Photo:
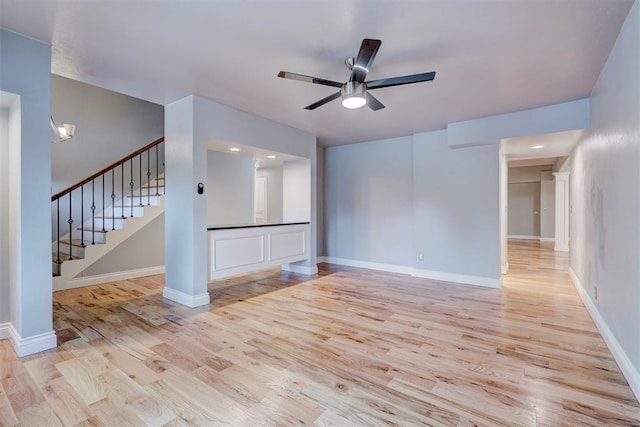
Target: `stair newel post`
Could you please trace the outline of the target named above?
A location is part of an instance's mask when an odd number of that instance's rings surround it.
[[[165,186],[163,186],[163,194],[166,194],[166,180],[165,167],[165,163],[163,160],[162,164],[163,168],[163,175],[165,179],[164,182],[165,180]]]
[[[72,192],[68,193],[69,199],[69,218],[67,222],[68,222],[69,226],[69,236],[70,234],[69,243],[69,260],[73,260],[73,256],[72,253],[73,251],[71,233],[72,235],[72,226],[73,222],[72,215]]]
[[[102,177],[102,231],[104,232],[106,231],[105,226],[105,175],[103,172]]]
[[[150,178],[151,174],[150,167],[150,150],[147,150],[147,174],[146,172],[147,178],[147,191],[148,201],[147,205],[150,205]]]
[[[93,179],[91,180],[92,188],[92,203],[91,207],[92,215],[92,226],[91,230],[92,236],[92,245],[95,245],[95,212],[96,208],[95,201],[95,180]]]
[[[155,153],[156,173],[156,195],[159,196],[159,189],[158,185],[159,181],[158,179],[159,175],[158,162],[158,145],[155,146]]]
[[[116,198],[115,192],[115,188],[114,169],[111,170],[112,180],[112,190],[111,194],[112,210],[112,230],[115,230],[115,196]]]
[[[56,217],[57,242],[57,257],[56,261],[59,265],[61,263],[60,256],[60,200],[59,197],[56,201],[57,212]]]
[[[130,161],[130,174],[131,174],[129,186],[130,186],[130,190],[131,208],[130,217],[133,217],[133,205],[134,191],[133,170],[133,158],[131,158]]]
[[[140,199],[139,202],[139,206],[143,206],[142,186],[142,153],[140,153],[139,156],[139,195]]]
[[[121,218],[124,219],[125,217],[124,211],[125,209],[125,203],[126,203],[124,195],[124,163],[120,164],[121,170],[121,202],[122,206],[121,210],[122,210],[121,214]]]

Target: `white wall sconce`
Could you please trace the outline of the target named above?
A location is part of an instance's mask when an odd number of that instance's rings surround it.
[[[57,126],[52,116],[50,122],[54,135],[53,143],[66,141],[72,138],[75,134],[76,126],[71,124],[64,124],[61,126]]]

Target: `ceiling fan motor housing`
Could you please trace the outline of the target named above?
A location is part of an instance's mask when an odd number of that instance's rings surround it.
[[[360,97],[364,98],[366,91],[366,83],[360,83],[356,81],[349,81],[342,85],[341,90],[341,94],[343,98],[354,97],[352,96]]]

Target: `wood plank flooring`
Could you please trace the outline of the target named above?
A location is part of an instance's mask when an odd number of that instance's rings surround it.
[[[272,269],[226,279],[211,284],[212,305],[192,310],[162,299],[163,275],[54,293],[54,323],[60,345],[57,349],[18,360],[8,341],[0,341],[0,426],[71,426],[202,425],[258,426],[281,425],[352,426],[394,425],[479,426],[640,426],[640,407],[573,287],[567,273],[567,255],[555,255],[549,245],[531,241],[510,241],[510,271],[501,290],[465,286],[321,263],[319,276],[311,278]]]

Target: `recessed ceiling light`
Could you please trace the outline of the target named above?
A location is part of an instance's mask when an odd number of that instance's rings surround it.
[[[240,148],[235,147],[232,147],[228,149],[233,152],[237,152],[241,151]]]
[[[271,159],[275,159],[277,157],[274,155],[268,155],[267,158]]]
[[[536,145],[531,147],[533,149],[541,149],[545,147],[542,145]]]

